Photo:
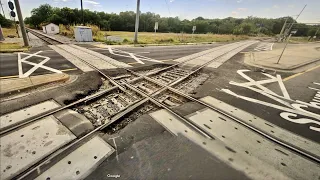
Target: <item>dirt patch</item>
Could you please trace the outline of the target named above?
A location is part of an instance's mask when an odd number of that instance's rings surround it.
[[[78,79],[75,81],[62,87],[60,86],[39,92],[37,91],[31,93],[23,97],[17,98],[0,103],[0,115],[2,115],[14,111],[18,110],[24,107],[30,106],[47,100],[52,99],[56,100],[59,104],[66,104],[71,102],[75,100],[99,89],[102,84],[101,76],[96,72],[88,72],[83,74],[79,75]]]

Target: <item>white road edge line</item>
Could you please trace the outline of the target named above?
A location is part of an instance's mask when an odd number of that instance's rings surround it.
[[[280,88],[285,98],[290,99],[291,99],[289,95],[287,90],[286,89],[282,80],[281,76],[277,74],[277,77]]]
[[[272,52],[273,48],[274,43],[272,43],[270,49]]]

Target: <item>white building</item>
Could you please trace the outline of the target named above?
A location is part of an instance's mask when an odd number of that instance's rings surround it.
[[[74,29],[75,38],[77,42],[91,42],[93,41],[92,30],[90,27],[84,26],[75,26]]]
[[[51,23],[47,24],[43,26],[42,25],[43,31],[44,33],[49,34],[58,34],[59,32],[59,26],[55,24]]]

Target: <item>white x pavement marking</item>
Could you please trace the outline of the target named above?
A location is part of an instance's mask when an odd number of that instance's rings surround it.
[[[148,61],[160,63],[164,63],[163,62],[156,60],[143,56],[136,54],[124,51],[110,47],[108,47],[109,53],[117,56],[120,56],[134,59],[136,61],[141,64],[146,64],[142,61]]]
[[[57,73],[62,73],[61,71],[56,69],[45,66],[43,65],[50,60],[50,58],[45,56],[37,55],[43,51],[38,51],[38,52],[31,54],[20,52],[22,53],[18,53],[18,62],[19,78],[23,78],[28,77],[34,72],[38,69],[40,68],[44,69]],[[35,66],[29,70],[25,73],[23,73],[22,67],[22,63],[29,64]],[[39,63],[34,63],[26,60],[32,57],[38,57],[44,59]],[[26,57],[22,58],[21,57],[22,54],[27,55]]]

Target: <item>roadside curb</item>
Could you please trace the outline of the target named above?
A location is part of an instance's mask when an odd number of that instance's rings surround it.
[[[268,65],[264,65],[255,63],[254,56],[255,58],[254,53],[250,52],[251,53],[246,53],[250,55],[250,60],[246,59],[244,59],[244,63],[249,65],[252,66],[274,70],[286,71],[290,71],[295,70],[304,66],[306,66],[310,64],[315,63],[319,61],[320,61],[320,58],[318,59],[311,60],[306,62],[295,65],[288,67],[276,67]]]
[[[199,45],[206,44],[210,44],[219,43],[217,42],[199,42],[197,43],[180,43],[164,44],[141,44],[131,45],[134,47],[141,47],[156,46],[172,46],[187,45]]]
[[[103,43],[99,44],[96,44],[92,45],[100,48],[102,47],[101,45],[105,46],[116,47],[114,48],[121,47],[146,47],[163,46],[176,46],[187,45],[185,46],[190,45],[204,45],[209,44],[222,43],[220,42],[203,42],[199,43],[185,43],[169,44],[132,44],[116,45],[108,45]],[[231,42],[230,40],[229,42]],[[234,42],[236,42],[235,40]]]
[[[22,52],[26,52],[30,49],[26,48],[21,48],[23,49],[12,49],[4,50],[0,50],[0,53],[7,53]]]
[[[25,78],[18,78],[6,79],[0,80],[0,97],[2,97],[8,94],[11,94],[19,92],[25,90],[37,87],[43,85],[56,82],[64,82],[68,80],[69,80],[70,76],[67,74],[64,73],[60,74],[50,74],[35,76],[33,76]]]

